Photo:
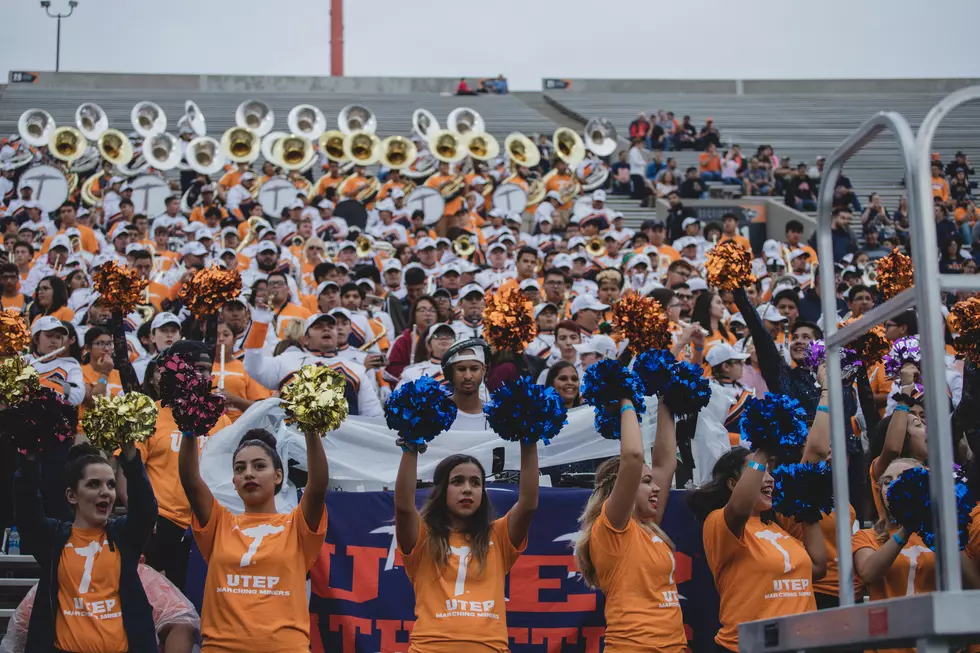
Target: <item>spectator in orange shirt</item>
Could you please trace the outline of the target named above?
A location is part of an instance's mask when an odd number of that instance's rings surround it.
[[[734,213],[726,212],[722,217],[722,237],[719,242],[732,241],[747,251],[751,253],[752,251],[751,245],[748,239],[738,233],[738,228],[739,222],[738,218]]]
[[[948,202],[950,195],[950,191],[948,182],[943,176],[941,162],[934,161],[931,168],[931,184],[933,196],[939,198],[944,202]]]
[[[721,181],[721,158],[717,151],[716,147],[713,143],[709,143],[706,151],[699,155],[699,169],[700,177],[702,182],[715,181]]]

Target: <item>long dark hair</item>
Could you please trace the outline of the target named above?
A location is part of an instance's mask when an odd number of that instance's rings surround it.
[[[711,304],[716,293],[707,291],[699,295],[695,302],[692,314],[692,322],[696,322],[713,335],[714,331],[711,324],[710,309]],[[729,334],[724,324],[723,320],[719,319],[717,329],[725,339],[729,339]]]
[[[433,477],[433,486],[420,512],[421,518],[429,532],[429,541],[437,567],[443,570],[447,567],[449,556],[449,540],[452,529],[452,522],[446,499],[451,472],[461,464],[472,463],[479,469],[482,477],[486,476],[485,470],[479,460],[466,454],[454,454],[442,460],[436,467]],[[468,538],[473,558],[477,563],[478,572],[482,572],[487,559],[494,513],[485,485],[481,489],[481,500],[480,507],[466,522],[461,534]]]
[[[101,451],[89,442],[84,442],[71,447],[68,453],[63,475],[66,488],[76,491],[81,480],[84,476],[85,471],[90,465],[99,464],[110,465],[109,461],[103,456]]]
[[[246,447],[257,447],[263,450],[270,458],[275,470],[283,472],[283,480],[285,480],[285,474],[282,461],[276,449],[277,440],[273,434],[266,429],[256,428],[248,431],[243,435],[232,457],[233,466],[239,452]],[[278,494],[282,487],[283,481],[281,481],[275,485],[275,493]]]
[[[429,295],[422,295],[415,300],[411,307],[409,315],[409,324],[408,328],[413,331],[416,324],[417,310],[420,304],[424,301],[430,305],[436,313],[436,321],[439,322],[438,315],[439,305],[433,297]]]
[[[575,366],[570,362],[562,360],[554,364],[548,371],[546,378],[545,387],[553,387],[558,375],[565,369],[570,367],[574,369]],[[573,407],[579,407],[582,403],[581,394],[580,390],[576,396]]]
[[[92,343],[98,338],[104,335],[112,337],[112,333],[106,328],[98,326],[92,326],[85,332],[84,341],[84,345],[85,345],[81,362],[83,364],[90,364],[92,352],[91,351]]]
[[[713,467],[711,479],[699,488],[690,492],[687,497],[688,506],[699,520],[703,522],[713,511],[723,508],[729,502],[732,492],[728,485],[728,481],[740,477],[750,452],[748,449],[739,447],[731,450],[719,458]]]
[[[42,278],[38,284],[48,281],[52,288],[52,296],[51,305],[46,309],[41,307],[38,301],[38,291],[36,288],[31,302],[28,313],[29,322],[39,315],[49,315],[61,308],[67,305],[68,294],[66,284],[59,276],[51,275]]]

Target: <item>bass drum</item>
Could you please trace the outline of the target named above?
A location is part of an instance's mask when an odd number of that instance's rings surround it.
[[[406,208],[410,214],[417,210],[422,210],[424,214],[423,225],[430,226],[438,223],[443,214],[445,207],[445,201],[437,189],[429,187],[417,187],[406,199]]]
[[[134,205],[134,211],[154,218],[166,212],[166,198],[173,194],[166,180],[154,175],[140,175],[128,183],[133,190],[132,195],[132,201]]]
[[[257,199],[267,217],[278,219],[282,216],[282,210],[294,201],[298,196],[300,192],[291,181],[283,177],[273,177],[264,182],[259,190]]]
[[[511,183],[502,183],[494,190],[493,197],[493,204],[494,208],[500,208],[510,213],[517,213],[522,214],[528,204],[528,194],[521,186]]]
[[[18,193],[26,186],[31,186],[34,190],[33,199],[40,203],[43,213],[55,212],[67,199],[69,194],[69,182],[62,170],[56,167],[48,165],[36,165],[26,170],[20,177],[18,185]]]

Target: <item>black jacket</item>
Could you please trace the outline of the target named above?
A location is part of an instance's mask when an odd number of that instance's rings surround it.
[[[118,547],[120,556],[119,600],[130,653],[158,653],[152,610],[137,572],[140,556],[156,522],[158,507],[141,459],[139,455],[128,461],[122,456],[118,459],[128,482],[129,513],[125,516],[109,520],[105,528],[110,547]],[[58,568],[63,550],[71,535],[72,523],[45,518],[38,489],[38,466],[36,461],[25,460],[15,476],[16,523],[25,544],[29,546],[42,570],[29,623],[25,653],[50,653],[54,651],[56,613],[58,609]]]

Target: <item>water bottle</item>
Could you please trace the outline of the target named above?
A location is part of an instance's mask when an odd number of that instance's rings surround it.
[[[20,555],[21,551],[20,540],[20,536],[16,527],[12,527],[10,533],[8,541],[8,546],[7,555]]]

